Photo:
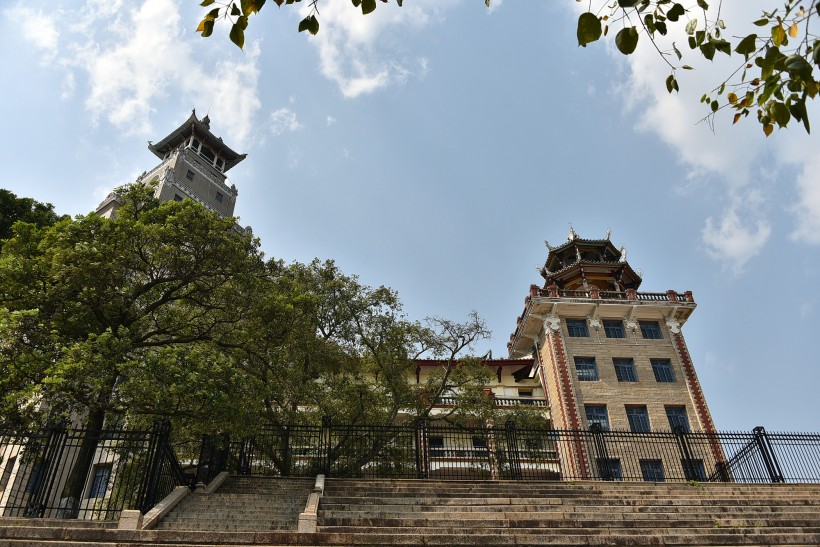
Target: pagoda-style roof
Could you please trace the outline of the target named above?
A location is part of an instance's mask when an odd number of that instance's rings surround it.
[[[189,118],[167,136],[158,143],[149,142],[148,147],[158,158],[163,159],[167,153],[175,149],[193,134],[205,145],[212,149],[215,154],[225,160],[224,173],[246,158],[246,154],[239,154],[226,145],[221,138],[214,135],[210,130],[210,120],[207,115],[199,120],[194,109]]]
[[[540,273],[546,281],[545,287],[553,283],[561,287],[574,285],[582,278],[614,279],[624,288],[639,288],[641,281],[641,276],[633,270],[626,260],[626,254],[623,248],[619,249],[614,246],[607,235],[607,239],[581,239],[572,228],[567,241],[556,247],[549,246],[549,253]]]

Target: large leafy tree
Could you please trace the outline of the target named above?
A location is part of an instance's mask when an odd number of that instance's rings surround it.
[[[218,415],[234,383],[230,362],[213,350],[236,335],[247,312],[248,292],[254,289],[262,264],[256,241],[236,228],[233,219],[222,219],[192,201],[158,203],[149,187],[135,185],[123,190],[124,205],[111,220],[93,214],[42,228],[29,224],[16,224],[14,237],[7,240],[0,256],[0,395],[5,418],[47,408],[52,414],[83,415],[91,428],[100,428],[106,415],[171,416],[211,419]]]
[[[820,89],[815,68],[820,66],[820,35],[811,23],[820,17],[820,0],[772,0],[772,9],[764,11],[754,23],[761,31],[740,36],[732,35],[728,23],[721,18],[722,0],[696,0],[688,2],[669,0],[588,0],[588,10],[578,18],[577,37],[579,45],[584,46],[613,34],[615,46],[624,55],[633,54],[641,40],[649,40],[671,69],[664,82],[669,93],[679,91],[679,72],[695,69],[698,60],[711,61],[717,55],[738,55],[740,59],[735,70],[700,99],[707,107],[706,119],[711,122],[715,112],[724,108],[734,110],[733,124],[753,113],[767,137],[776,126],[785,127],[794,119],[810,132],[807,102],[816,98]],[[250,16],[259,12],[265,4],[265,0],[203,0],[200,5],[209,8],[196,30],[204,37],[211,36],[215,23],[225,20],[231,27],[229,38],[241,49]],[[297,29],[315,34],[319,31],[319,0],[307,0],[309,11]],[[377,9],[378,0],[352,0],[352,7],[366,15]],[[298,3],[302,0],[273,0],[279,6]],[[677,28],[682,31],[679,46],[675,41]],[[395,0],[400,7],[403,0]],[[488,7],[491,0],[484,0]]]

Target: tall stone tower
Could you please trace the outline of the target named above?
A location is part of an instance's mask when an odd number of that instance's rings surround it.
[[[581,239],[572,229],[566,242],[556,247],[550,247],[546,262],[540,272],[546,281],[543,287],[533,285],[508,346],[510,359],[534,355],[543,389],[547,394],[554,429],[585,430],[598,423],[604,430],[669,431],[680,427],[687,431],[713,432],[715,428],[681,330],[696,307],[691,291],[639,292],[642,277],[629,266],[624,248],[618,249],[607,238],[598,240]]]
[[[137,182],[157,182],[156,196],[162,201],[193,199],[221,216],[232,216],[238,193],[235,186],[227,186],[225,173],[244,159],[246,155],[235,152],[210,131],[210,120],[208,116],[198,119],[194,110],[186,121],[158,143],[149,142],[148,147],[160,160],[159,165],[141,175]],[[101,216],[110,217],[121,204],[117,193],[110,193],[95,211]]]

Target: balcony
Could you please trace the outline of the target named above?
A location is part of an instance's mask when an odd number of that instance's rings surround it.
[[[532,284],[529,297],[586,299],[603,300],[624,300],[661,302],[694,303],[694,299],[691,291],[679,292],[671,290],[664,293],[658,292],[638,292],[632,289],[624,291],[605,291],[595,288],[588,290],[561,290],[554,286],[542,288]]]
[[[538,397],[493,397],[495,408],[511,408],[523,406],[538,407],[544,408],[547,406],[546,399]],[[450,396],[444,396],[438,398],[436,402],[436,407],[451,407],[457,405],[457,398]]]

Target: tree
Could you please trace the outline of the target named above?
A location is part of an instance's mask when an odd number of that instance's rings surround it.
[[[121,190],[124,203],[113,220],[93,214],[46,227],[18,223],[0,253],[0,402],[4,421],[12,417],[20,421],[46,411],[50,416],[85,417],[87,432],[63,495],[77,508],[97,443],[94,432],[102,429],[107,416],[127,416],[133,424],[142,416],[168,416],[214,422],[222,419],[234,387],[231,362],[214,351],[240,327],[247,308],[246,303],[262,264],[257,241],[237,230],[233,219],[222,219],[192,201],[158,203],[151,186],[134,185]]]
[[[722,0],[709,0],[718,7],[710,9],[708,0],[699,0],[688,6],[673,0],[589,0],[589,10],[578,17],[577,42],[583,47],[609,34],[610,27],[617,28],[614,38],[615,47],[625,55],[633,54],[642,36],[650,42],[671,69],[664,82],[669,93],[679,91],[679,71],[693,70],[695,61],[684,62],[684,54],[672,39],[675,29],[682,29],[688,46],[687,60],[693,55],[709,61],[719,54],[742,56],[742,60],[731,74],[700,99],[709,108],[705,118],[711,125],[715,113],[722,109],[734,110],[733,124],[753,113],[768,138],[775,126],[786,127],[793,120],[803,124],[805,131],[811,132],[806,103],[817,96],[820,86],[813,67],[820,67],[820,35],[811,30],[810,22],[820,16],[820,0],[772,0],[776,7],[765,11],[754,23],[763,31],[733,38],[727,31],[728,24],[720,17]],[[210,36],[217,21],[222,20],[231,25],[230,39],[242,49],[250,15],[260,12],[266,0],[223,1],[205,0],[200,5],[210,8],[196,29],[204,37]],[[299,22],[298,32],[307,31],[315,35],[319,30],[319,0],[309,0],[309,14]],[[352,5],[366,15],[377,8],[377,0],[352,0]],[[301,0],[273,0],[278,5],[299,3]],[[395,0],[400,7],[403,0]]]
[[[0,249],[4,240],[13,235],[12,227],[17,221],[33,224],[40,227],[49,226],[68,217],[57,215],[52,204],[38,202],[31,198],[19,198],[13,193],[4,189],[0,189]]]

